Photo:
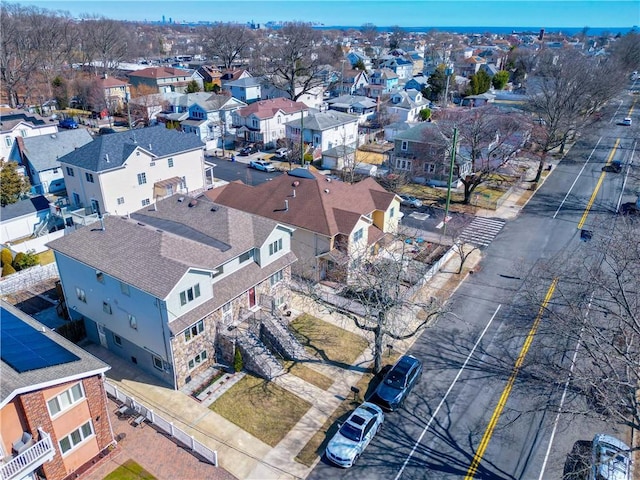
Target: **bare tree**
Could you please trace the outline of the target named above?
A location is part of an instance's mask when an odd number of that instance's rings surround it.
[[[617,39],[611,48],[612,55],[620,62],[625,72],[637,71],[640,70],[640,33],[636,30],[634,30]]]
[[[400,48],[406,34],[404,30],[396,25],[391,27],[391,32],[389,36],[389,47],[391,50]]]
[[[469,204],[475,190],[490,181],[496,181],[500,173],[522,148],[529,135],[529,127],[522,114],[514,112],[504,112],[495,107],[491,105],[462,110],[448,110],[439,115],[436,123],[447,138],[452,139],[453,129],[457,127],[460,145],[459,156],[470,158],[472,166],[470,174],[460,177],[464,187],[464,203]]]
[[[202,39],[205,54],[210,58],[218,58],[221,63],[221,67],[228,69],[232,67],[238,60],[242,60],[248,52],[249,47],[254,43],[255,39],[253,33],[244,25],[229,23],[216,23],[216,24],[204,30]]]
[[[370,45],[373,45],[378,35],[378,29],[374,24],[370,23],[364,23],[360,28],[360,32],[365,41]]]
[[[434,244],[407,242],[404,236],[397,236],[393,241],[379,247],[377,254],[373,256],[359,252],[349,255],[339,266],[336,262],[331,273],[331,278],[343,285],[336,295],[327,295],[325,291],[316,284],[307,284],[305,292],[309,299],[316,302],[330,311],[340,313],[348,319],[359,329],[373,334],[374,373],[381,371],[383,354],[388,342],[407,340],[418,334],[445,311],[437,298],[425,295],[420,286],[438,246]]]
[[[118,64],[126,58],[128,45],[129,35],[125,27],[123,22],[113,20],[99,17],[84,19],[82,26],[82,48],[87,64],[95,61],[100,63],[100,71],[104,74],[110,74],[118,68]],[[99,70],[95,65],[95,72]]]
[[[319,32],[313,29],[309,23],[294,22],[285,24],[279,32],[279,37],[274,39],[264,51],[264,55],[268,55],[264,69],[268,81],[278,88],[286,92],[289,98],[295,101],[302,96],[322,84],[323,80],[319,74],[321,69],[328,63],[326,58],[331,54],[321,47]]]

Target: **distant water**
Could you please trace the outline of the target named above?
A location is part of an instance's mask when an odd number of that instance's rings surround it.
[[[568,27],[564,28],[531,27],[488,27],[453,26],[451,27],[402,27],[403,30],[409,32],[421,32],[438,31],[465,34],[481,33],[509,34],[514,32],[519,33],[527,33],[538,34],[541,28],[544,28],[545,33],[556,33],[561,32],[567,35],[573,36],[582,32],[583,28]],[[589,27],[587,33],[588,36],[600,35],[604,33],[615,34],[619,33],[625,34],[633,30],[638,30],[637,26],[624,28]],[[315,26],[319,29],[329,30],[331,29],[338,30],[359,30],[361,26]],[[389,31],[394,27],[377,27],[378,31],[384,32]]]

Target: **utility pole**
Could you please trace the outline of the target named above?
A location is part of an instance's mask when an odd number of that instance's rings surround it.
[[[303,139],[304,119],[304,109],[301,109],[301,118],[300,139],[300,146],[301,160],[301,164],[304,168],[305,165],[304,156],[304,143]]]
[[[449,211],[451,195],[452,184],[453,178],[453,174],[455,163],[456,156],[457,134],[457,127],[455,127],[453,133],[453,142],[452,147],[450,167],[447,193],[445,211],[444,218],[443,235],[446,235],[446,231]]]

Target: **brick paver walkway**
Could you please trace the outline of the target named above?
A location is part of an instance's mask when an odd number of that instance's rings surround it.
[[[79,477],[83,480],[101,480],[129,459],[133,460],[159,480],[189,480],[193,479],[212,480],[235,480],[234,476],[225,470],[200,460],[187,449],[179,445],[149,424],[144,423],[142,427],[134,427],[130,425],[127,419],[119,419],[115,413],[119,406],[109,397],[110,418],[115,436],[125,433],[125,436],[108,456],[100,460],[87,471]]]

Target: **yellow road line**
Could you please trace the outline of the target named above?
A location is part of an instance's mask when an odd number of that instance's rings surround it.
[[[600,175],[595,188],[590,198],[583,214],[577,228],[581,230],[586,220],[591,208],[596,199],[597,195],[606,175],[606,171],[603,170]],[[620,138],[618,138],[615,143],[609,155],[605,166],[610,165],[612,161],[620,142]]]
[[[555,278],[552,282],[541,305],[540,309],[520,351],[511,375],[495,409],[485,432],[470,466],[464,480],[472,480],[475,476],[498,421],[509,397],[517,376],[532,343],[540,323],[545,310],[554,292],[558,282],[558,278]]]
[[[633,112],[636,101],[635,98],[631,106],[629,111],[628,112],[628,117],[631,117],[632,113]]]

